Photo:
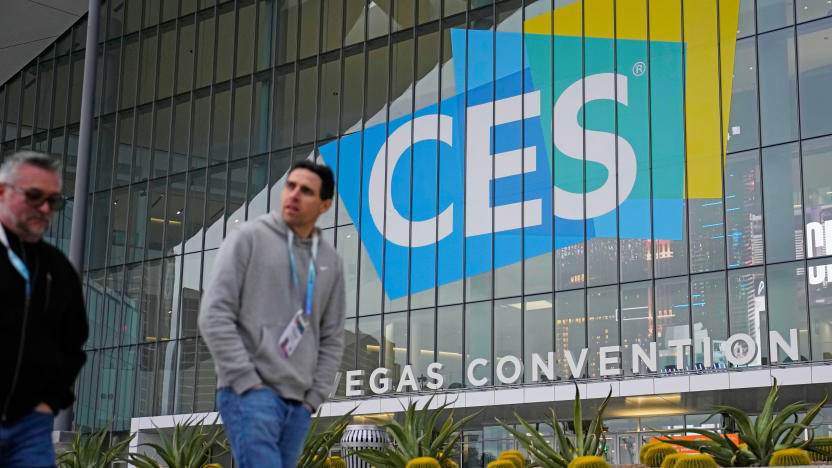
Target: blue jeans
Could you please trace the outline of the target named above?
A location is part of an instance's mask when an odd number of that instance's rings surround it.
[[[54,419],[53,415],[33,411],[28,414],[14,421],[0,423],[0,467],[4,468],[43,467],[54,467],[56,462],[52,438]]]
[[[226,433],[229,439],[233,455],[240,468],[268,467],[281,468],[295,468],[311,421],[311,413],[301,404],[287,402],[268,389],[249,390],[238,396],[229,386],[219,390],[217,398],[219,410]]]

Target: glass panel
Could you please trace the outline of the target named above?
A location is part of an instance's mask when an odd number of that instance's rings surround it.
[[[361,117],[363,103],[364,57],[363,53],[358,53],[344,57],[344,81],[342,94],[343,104],[341,108],[341,119],[340,130],[341,134],[345,134],[352,133],[360,129]]]
[[[216,410],[216,383],[217,379],[214,370],[214,365],[212,357],[202,338],[198,338],[198,363],[195,397],[194,412],[207,412]]]
[[[462,348],[463,344],[462,327],[462,306],[449,306],[437,308],[437,346],[438,350],[436,362],[443,364],[441,373],[444,377],[444,388],[461,388],[463,384],[463,371]]]
[[[269,166],[268,155],[264,155],[259,157],[250,159],[246,219],[250,220],[255,219],[267,212],[268,192],[267,188],[268,180],[268,172]]]
[[[258,0],[257,48],[255,53],[256,71],[260,71],[270,68],[272,64],[272,50],[274,42],[274,4],[274,0]]]
[[[295,75],[293,71],[286,73],[278,73],[275,84],[274,103],[274,125],[272,129],[273,148],[281,149],[291,146],[292,139],[294,108],[295,84]]]
[[[272,154],[270,159],[269,202],[271,210],[279,209],[282,190],[285,184],[285,176],[291,164],[291,153],[289,149]]]
[[[145,256],[145,246],[147,229],[146,216],[148,205],[147,184],[139,184],[131,186],[128,226],[127,247],[127,251],[128,261],[141,261]]]
[[[553,306],[551,293],[537,296],[526,297],[524,304],[524,334],[524,342],[523,346],[524,352],[523,361],[525,365],[525,382],[532,382],[533,375],[532,360],[532,354],[536,352],[545,363],[549,364],[548,354],[555,350],[553,341],[555,329],[553,323]],[[540,381],[548,381],[547,377],[541,372]]]
[[[315,124],[316,106],[312,104],[317,102],[317,80],[318,70],[314,65],[310,67],[300,70],[298,74],[297,99],[300,104],[297,106],[296,117],[295,136],[294,138],[295,144],[301,144],[313,141],[315,137]]]
[[[828,259],[813,260],[808,262],[809,272],[809,299],[812,333],[811,337],[812,345],[812,360],[832,360],[832,279],[832,262]]]
[[[139,328],[145,309],[146,305],[141,302],[143,289],[142,288],[142,280],[143,266],[139,263],[135,263],[127,266],[125,294],[124,298],[123,333],[122,344],[134,344],[142,341]]]
[[[794,33],[793,29],[786,29],[758,36],[758,47],[760,102],[762,145],[766,146],[797,139],[798,132],[797,125],[797,98],[795,60]]]
[[[621,354],[620,367],[624,374],[631,374],[633,365],[632,358],[632,346],[637,343],[642,349],[649,350],[649,343],[656,340],[656,335],[654,329],[654,321],[652,307],[654,301],[651,282],[639,282],[641,283],[622,284],[620,292],[621,320]],[[590,320],[590,330],[594,329],[591,315]]]
[[[153,121],[152,120],[152,106],[147,106],[137,111],[137,118],[135,140],[135,145],[133,155],[133,181],[140,181],[148,178],[151,160],[151,142]]]
[[[119,92],[118,86],[120,73],[120,63],[122,52],[121,41],[118,41],[113,44],[106,46],[105,54],[103,56],[104,63],[101,67],[103,72],[102,82],[96,82],[102,89],[101,95],[99,101],[101,102],[100,113],[103,114],[117,111]],[[40,109],[44,109],[43,104]],[[48,108],[48,102],[45,107]]]
[[[192,252],[201,250],[204,229],[203,222],[203,212],[205,200],[206,182],[206,174],[205,170],[196,170],[188,173],[189,181],[188,180],[187,199],[185,208],[184,225],[184,240],[185,252]]]
[[[121,74],[120,109],[124,109],[135,105],[137,80],[139,75],[138,71],[139,45],[139,35],[134,35],[123,40],[123,55],[121,69]]]
[[[62,126],[66,123],[67,101],[67,97],[69,82],[69,57],[62,57],[57,60],[56,71],[53,119],[53,126],[58,127]],[[8,125],[6,134],[8,135]],[[12,97],[10,92],[9,97]],[[11,107],[8,108],[11,112]]]
[[[484,302],[465,304],[465,368],[465,386],[473,386],[469,379],[467,370],[474,359],[484,359],[489,361],[488,365],[475,367],[473,374],[475,379],[487,379],[487,384],[491,384],[491,340],[492,336],[491,329],[492,318],[491,309],[492,304],[488,301]]]
[[[162,264],[160,260],[155,260],[150,262],[145,263],[144,276],[142,287],[142,302],[143,308],[141,316],[143,321],[142,326],[143,331],[140,338],[142,342],[158,340],[157,332],[161,294]]]
[[[90,231],[86,237],[89,257],[88,264],[88,269],[98,269],[104,267],[106,263],[107,255],[106,248],[102,248],[92,249],[91,246],[106,246],[107,242],[109,209],[110,191],[96,193],[92,198],[92,214],[89,227]]]
[[[236,86],[234,90],[234,108],[232,122],[231,159],[236,159],[247,156],[249,152],[251,109],[251,85],[248,81]]]
[[[346,46],[360,42],[365,38],[365,14],[366,2],[346,2],[345,20],[346,28],[344,32],[344,46]]]
[[[727,237],[727,260],[729,268],[758,264],[762,263],[764,258],[763,245],[763,224],[761,200],[761,185],[759,153],[757,150],[727,155],[725,165],[725,217]]]
[[[391,14],[390,0],[375,0],[371,3],[368,3],[368,11],[367,15],[369,19],[368,32],[367,38],[370,39],[388,34],[390,30]]]
[[[181,337],[194,337],[198,335],[197,318],[198,319],[201,290],[201,252],[184,255],[181,297],[181,316],[179,328]]]
[[[20,104],[20,79],[18,75],[8,83],[5,87],[7,91],[7,100],[8,104],[4,122],[5,127],[4,140],[8,141],[16,139],[17,135],[20,111],[19,102]]]
[[[175,99],[173,121],[171,153],[171,172],[175,173],[183,171],[187,169],[188,146],[190,115],[190,101],[185,98]]]
[[[158,44],[155,32],[146,32],[142,34],[141,54],[141,58],[139,66],[139,91],[138,104],[143,104],[154,100],[154,89],[156,82],[156,57]]]
[[[216,75],[214,81],[216,83],[225,81],[231,78],[233,62],[234,28],[234,15],[233,4],[228,4],[217,10],[217,27],[216,50]]]
[[[227,165],[220,165],[209,169],[208,191],[205,212],[205,250],[219,247],[224,235],[224,228],[223,217],[225,210],[225,204],[227,173]]]
[[[289,62],[294,61],[297,55],[297,50],[298,0],[289,0],[280,2],[280,7],[277,13],[277,39],[275,43],[277,47],[277,65]]]
[[[393,20],[393,31],[403,30],[412,27],[414,22],[413,20],[415,9],[415,0],[400,0],[392,2]]]
[[[182,252],[182,239],[183,231],[182,226],[184,218],[186,192],[185,173],[169,178],[169,183],[167,201],[167,208],[164,255],[179,254]]]
[[[193,85],[193,74],[194,66],[195,35],[196,27],[192,17],[184,17],[179,24],[178,50],[177,79],[176,94],[181,93],[191,89]]]
[[[231,98],[231,93],[227,87],[215,91],[213,102],[213,109],[212,128],[210,149],[211,163],[224,162],[227,160],[229,147],[229,133]]]
[[[251,74],[253,67],[253,55],[255,51],[254,43],[255,37],[255,5],[253,1],[249,3],[242,1],[238,3],[237,19],[236,60],[235,76],[239,77],[246,74]]]
[[[176,67],[176,54],[177,48],[176,44],[177,34],[174,24],[171,24],[161,28],[160,41],[158,83],[157,99],[161,99],[169,97],[173,94],[173,89]],[[172,2],[165,2],[167,4]]]
[[[100,126],[98,134],[99,138],[97,143],[92,142],[98,146],[92,155],[90,179],[93,181],[93,187],[97,190],[107,189],[111,186],[112,168],[112,150],[114,146],[115,132],[115,122],[113,116],[110,116],[100,119]]]
[[[388,78],[388,49],[386,45],[369,51],[367,60],[366,99],[364,116],[365,122],[365,126],[369,127],[385,121],[386,113]]]
[[[271,100],[271,83],[270,76],[255,78],[254,99],[254,106],[252,126],[251,148],[250,152],[253,154],[262,154],[268,152],[269,148],[270,118],[269,108]]]
[[[305,0],[301,2],[300,41],[300,59],[318,54],[319,44],[319,25],[322,17],[320,9],[320,0]]]
[[[832,133],[832,95],[828,91],[828,83],[832,82],[832,45],[829,40],[832,35],[832,18],[800,26],[798,30],[798,58],[800,78],[799,84],[800,96],[800,121],[803,138],[817,136]],[[832,5],[826,2],[825,7],[828,15],[832,10]],[[816,8],[820,5],[820,0],[812,7]]]
[[[323,1],[322,6],[322,13],[321,15],[323,23],[322,40],[322,52],[334,50],[340,47],[341,40],[342,20],[342,2]]]
[[[589,351],[587,356],[588,364],[588,376],[593,377],[601,376],[599,362],[601,347],[615,346],[619,345],[618,312],[618,286],[607,286],[587,290],[588,326],[587,330]],[[609,357],[614,357],[616,353],[610,353]]]
[[[229,165],[228,192],[226,211],[226,235],[238,227],[241,223],[245,221],[245,211],[246,193],[248,178],[247,161],[238,161]]]
[[[434,309],[430,308],[429,309],[415,310],[410,313],[410,362],[413,367],[413,372],[419,385],[420,390],[429,390],[424,386],[428,382],[427,373],[428,365],[435,361],[434,344],[435,333],[434,322]]]
[[[37,126],[38,130],[45,130],[50,128],[50,116],[53,92],[53,68],[54,62],[50,60],[40,62],[38,66],[39,71],[38,76],[38,85],[37,110]],[[2,104],[0,104],[0,119],[2,119]]]
[[[363,370],[365,374],[364,385],[365,393],[369,391],[369,377],[370,373],[381,365],[381,355],[380,351],[381,337],[381,315],[366,317],[360,317],[358,321],[358,335],[357,339],[358,355],[357,370]]]
[[[114,190],[112,194],[112,205],[109,217],[110,221],[109,244],[109,265],[125,263],[125,254],[127,234],[127,226],[129,195],[129,191],[127,187]],[[92,250],[99,250],[99,247]]]
[[[762,149],[763,175],[763,192],[765,203],[765,224],[766,260],[770,263],[803,258],[802,202],[800,176],[800,163],[797,143]]]
[[[322,64],[321,69],[320,98],[320,111],[318,115],[318,139],[325,139],[337,136],[338,126],[340,75],[340,69],[341,63],[337,60],[333,60]]]
[[[207,163],[208,149],[209,142],[211,97],[207,89],[203,92],[195,93],[193,108],[193,113],[191,135],[191,143],[190,168],[204,167]]]
[[[356,300],[358,280],[357,276],[358,270],[358,263],[357,261],[359,240],[354,225],[337,227],[337,236],[336,247],[343,261],[345,279],[346,301],[346,316],[351,317],[356,315]]]
[[[494,361],[495,367],[504,357],[511,356],[519,359],[523,357],[522,346],[523,333],[522,318],[523,302],[518,298],[495,301],[494,306],[494,323],[499,325],[499,332],[494,333]],[[505,377],[511,377],[515,371],[514,366],[509,364],[503,364],[502,373]],[[495,373],[494,385],[503,385]],[[519,378],[516,383],[522,383],[522,372],[518,372]]]
[[[142,0],[125,0],[124,4],[126,8],[125,14],[125,35],[139,30],[141,26],[142,6]],[[111,3],[117,5],[116,1]]]
[[[723,367],[727,365],[722,348],[722,344],[728,337],[728,324],[725,275],[723,272],[691,276],[691,309],[694,338],[694,359],[696,367],[704,365],[705,359],[705,352],[702,346],[705,337],[710,339],[711,353],[713,364]]]
[[[197,19],[197,35],[196,40],[197,46],[196,69],[196,80],[195,87],[199,88],[212,83],[214,57],[215,29],[215,18],[212,11],[200,13]]]
[[[730,113],[727,152],[749,149],[759,145],[758,132],[758,96],[756,62],[756,50],[754,38],[737,41],[736,47]]]
[[[149,189],[147,227],[147,248],[148,258],[156,258],[162,255],[163,251],[165,220],[165,179],[150,181]]]
[[[68,123],[78,123],[80,119],[81,98],[83,83],[84,59],[83,52],[73,54],[72,61],[72,75],[70,92],[69,113]]]
[[[658,371],[669,369],[679,369],[677,349],[669,347],[672,340],[679,340],[690,339],[690,313],[691,309],[689,299],[688,281],[687,277],[656,280],[655,287],[656,317],[656,338],[658,350]],[[689,368],[691,364],[691,347],[686,345],[683,349],[683,368]],[[701,347],[701,341],[698,345],[694,344],[694,348]],[[640,371],[645,372],[643,364]]]
[[[569,379],[572,375],[566,353],[567,349],[571,354],[574,362],[578,363],[580,354],[586,343],[585,290],[579,290],[557,293],[555,297],[555,349],[557,358],[556,369],[558,379]],[[586,370],[585,365],[580,370],[586,377]]]
[[[809,328],[808,324],[805,268],[803,261],[767,266],[766,273],[768,293],[768,315],[770,322],[770,330],[778,332],[785,341],[790,342],[790,329],[797,329],[797,335],[799,355],[798,359],[802,361],[809,360],[810,353],[809,344]],[[783,350],[779,348],[776,356],[765,355],[770,358],[770,362],[790,362],[794,360],[789,358]],[[770,352],[774,352],[773,344]]]
[[[759,32],[762,32],[793,24],[794,22],[794,0],[757,0],[757,20]]]
[[[762,267],[728,271],[729,324],[731,335],[742,333],[748,334],[755,343],[756,349],[751,349],[742,341],[735,342],[732,348],[733,355],[739,358],[748,356],[750,352],[754,357],[747,366],[756,366],[768,364],[768,328],[766,322],[766,294],[765,279]]]
[[[197,353],[195,338],[178,341],[177,345],[179,353],[176,376],[175,399],[174,411],[178,414],[192,412],[193,408],[195,385]]]
[[[832,173],[832,138],[828,137],[803,142],[802,152],[803,156],[803,183],[806,208],[805,213],[807,245],[807,258],[811,258],[826,255],[832,255],[832,248],[830,244],[832,233],[832,180],[827,176]]]
[[[751,35],[755,33],[756,26],[755,15],[755,6],[756,0],[740,0],[739,13],[737,38]]]
[[[798,0],[797,14],[798,22],[802,22],[826,16],[832,15],[832,8],[830,8],[828,0]]]
[[[170,150],[171,114],[171,107],[169,102],[162,102],[157,105],[155,117],[154,147],[151,174],[151,177],[162,177],[168,174],[170,162],[170,158],[169,154]]]

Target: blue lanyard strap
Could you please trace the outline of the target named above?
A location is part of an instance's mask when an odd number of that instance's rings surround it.
[[[313,233],[311,256],[309,261],[307,287],[306,288],[306,297],[304,310],[306,315],[312,315],[312,302],[314,294],[314,286],[316,275],[316,270],[315,265],[317,254],[319,238],[317,232]],[[294,289],[299,295],[299,281],[297,273],[296,263],[293,249],[294,241],[294,233],[290,228],[288,231],[288,238],[287,240],[290,264],[290,269],[293,281]]]
[[[26,293],[27,298],[31,293],[31,279],[29,270],[24,261],[11,249],[4,229],[0,223],[0,242],[6,249],[9,261],[25,281]]]

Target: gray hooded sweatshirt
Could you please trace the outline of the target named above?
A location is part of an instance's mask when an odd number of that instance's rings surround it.
[[[317,268],[311,317],[307,317],[309,324],[293,354],[287,360],[278,347],[279,338],[305,299],[312,240],[294,236],[294,248],[300,293],[294,292],[288,253],[288,227],[278,212],[271,212],[241,226],[230,234],[221,246],[212,269],[212,278],[203,295],[198,323],[200,331],[214,359],[219,388],[231,386],[238,395],[258,384],[264,384],[282,398],[303,401],[316,408],[325,401],[333,389],[335,376],[342,358],[345,308],[345,295],[342,260],[333,247],[320,238],[316,264]]]

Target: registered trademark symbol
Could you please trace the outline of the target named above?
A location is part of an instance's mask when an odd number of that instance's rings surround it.
[[[632,73],[633,71],[634,76],[642,76],[646,71],[647,66],[644,62],[640,61],[634,64],[632,68]]]

